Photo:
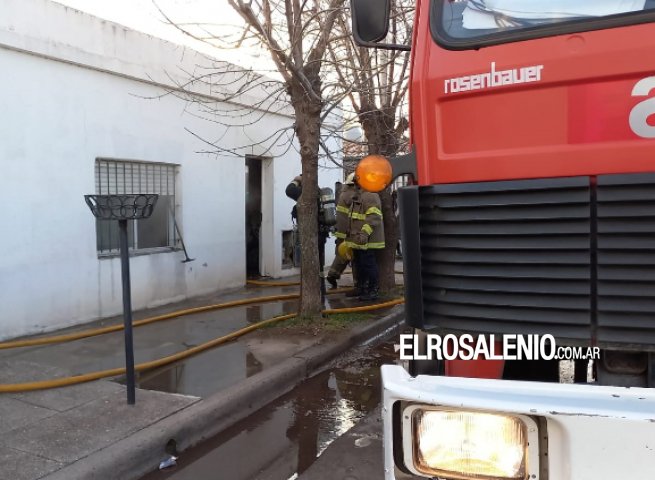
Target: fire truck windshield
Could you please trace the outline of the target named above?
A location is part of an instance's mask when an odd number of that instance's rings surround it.
[[[437,37],[445,43],[450,41],[494,39],[502,41],[504,35],[511,34],[511,40],[516,40],[518,35],[529,32],[534,33],[549,27],[572,26],[571,31],[588,29],[588,21],[609,19],[626,20],[630,23],[637,23],[633,20],[648,11],[655,14],[655,0],[433,0],[433,33],[436,29]]]

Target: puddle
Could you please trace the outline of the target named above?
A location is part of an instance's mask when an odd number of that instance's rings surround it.
[[[317,339],[311,335],[278,335],[271,339],[264,329],[172,365],[137,375],[137,386],[146,389],[204,397],[213,394],[252,376],[315,343]],[[225,335],[262,320],[297,311],[298,299],[200,312],[139,327],[134,329],[135,363],[141,363],[169,356]],[[125,365],[124,336],[123,331],[52,345],[0,351],[0,358],[15,361],[25,361],[57,367],[63,374],[74,375],[117,368]],[[136,312],[135,319],[150,317],[173,311],[227,302],[238,299],[297,293],[298,287],[250,288],[218,296],[209,296],[182,303]],[[123,323],[119,316],[66,330],[72,332],[89,328]],[[342,295],[328,296],[328,306],[342,305]]]
[[[142,373],[137,376],[137,388],[204,397],[209,396],[252,376],[315,343],[315,338],[310,335],[277,335],[273,338],[266,337],[265,330],[263,334],[245,336],[235,341],[212,349],[171,365],[152,371]],[[160,358],[194,346],[247,325],[297,310],[297,300],[257,305],[253,305],[231,311],[219,311],[185,323],[180,322],[176,325],[183,327],[175,332],[166,332],[167,341],[162,341],[163,333],[154,337],[146,337],[151,339],[151,345],[144,345],[146,338],[139,344],[137,352],[141,355],[147,354],[149,358]],[[117,355],[123,355],[120,347],[116,345]]]
[[[283,301],[274,303],[255,305],[253,305],[246,307],[246,318],[249,323],[255,323],[272,318],[273,317],[285,314],[293,313],[298,311],[298,300],[293,300],[291,301]]]
[[[151,371],[142,373],[137,376],[137,388],[204,397],[209,396],[260,372],[269,365],[278,362],[281,350],[287,357],[289,351],[296,351],[308,346],[304,344],[295,345],[286,340],[279,340],[268,342],[258,341],[251,334],[237,340],[209,350],[174,364]],[[160,358],[195,346],[256,322],[294,311],[297,307],[297,301],[289,301],[249,306],[237,309],[205,313],[195,319],[186,317],[186,322],[178,322],[160,326],[161,330],[157,335],[152,335],[152,328],[139,343],[135,336],[136,350],[140,356],[148,358]],[[118,355],[122,355],[122,350],[117,346]]]
[[[197,480],[219,478],[234,480],[289,480],[304,472],[333,441],[347,431],[379,404],[381,396],[379,368],[382,363],[393,363],[397,358],[391,342],[372,348],[360,349],[342,358],[335,366],[304,382],[289,393],[206,443],[182,453],[177,466],[167,471],[156,471],[141,480]]]

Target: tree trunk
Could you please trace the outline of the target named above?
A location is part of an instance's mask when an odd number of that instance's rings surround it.
[[[395,156],[399,148],[394,126],[394,115],[390,115],[370,105],[362,107],[359,117],[366,136],[369,154],[381,154],[388,158]],[[385,247],[378,255],[380,291],[384,294],[391,293],[395,286],[395,272],[396,246],[399,238],[398,225],[394,210],[390,189],[389,187],[379,193],[381,202],[384,223],[385,241]]]
[[[395,270],[396,248],[398,237],[398,230],[397,221],[393,207],[392,200],[389,187],[380,193],[385,231],[385,248],[380,252],[378,260],[380,276],[380,289],[383,294],[387,294],[393,291],[395,284]]]
[[[323,307],[321,296],[321,283],[318,248],[323,246],[319,245],[318,230],[318,159],[321,104],[311,100],[300,84],[288,87],[291,101],[295,113],[297,138],[299,142],[302,167],[302,194],[297,203],[298,220],[301,245],[301,262],[300,317],[313,318],[319,316]]]

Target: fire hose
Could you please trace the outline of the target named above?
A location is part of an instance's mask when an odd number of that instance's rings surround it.
[[[268,325],[295,317],[298,313],[292,313],[264,320],[196,346],[169,356],[135,365],[135,370],[141,372],[167,365],[190,357],[207,350],[231,341]],[[105,370],[48,380],[10,384],[0,384],[0,393],[14,393],[55,388],[73,385],[124,374],[125,367]],[[145,319],[134,322],[134,326],[140,326],[185,315],[218,309],[250,304],[298,298],[299,294],[291,294],[247,299],[188,309]],[[69,334],[35,339],[0,343],[0,348],[4,349],[58,343],[94,336],[121,330],[123,326],[117,325]],[[363,306],[323,310],[323,314],[350,313],[359,313],[387,308],[404,303],[404,299],[400,298],[378,304]],[[333,289],[332,293],[341,293]]]

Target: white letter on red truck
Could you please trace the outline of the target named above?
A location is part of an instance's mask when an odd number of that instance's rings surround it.
[[[630,127],[635,134],[643,138],[655,138],[655,126],[648,123],[648,118],[655,114],[655,97],[641,102],[634,107],[631,112],[629,118]],[[651,90],[655,89],[655,77],[649,77],[639,81],[632,90],[632,97],[648,96]]]

